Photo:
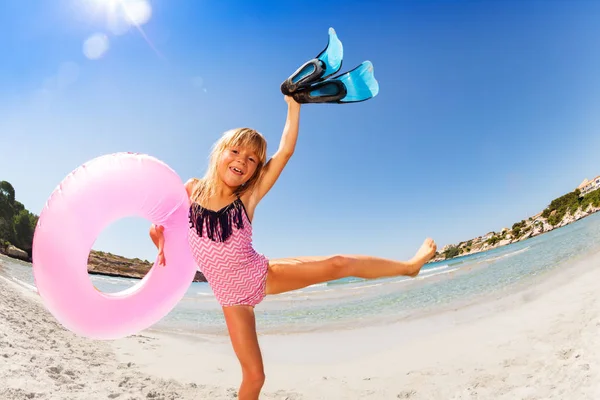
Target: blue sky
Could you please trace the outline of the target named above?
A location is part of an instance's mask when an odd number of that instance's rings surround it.
[[[321,51],[327,41],[327,28],[334,27],[345,47],[344,69],[350,69],[366,59],[373,61],[381,92],[375,99],[354,105],[303,105],[297,150],[279,181],[257,209],[254,223],[256,248],[270,257],[348,253],[361,253],[398,258],[409,258],[425,237],[433,237],[440,247],[502,228],[542,210],[554,198],[574,189],[585,178],[600,174],[599,150],[600,62],[600,4],[591,2],[515,1],[405,1],[283,2],[150,0],[151,16],[141,27],[147,39],[135,28],[116,34],[110,31],[107,0],[20,1],[0,2],[0,28],[3,56],[0,65],[0,179],[11,181],[21,202],[38,214],[52,190],[72,170],[93,157],[125,150],[150,154],[168,163],[183,179],[204,174],[209,148],[225,129],[246,125],[261,131],[269,141],[269,155],[277,149],[287,110],[278,85],[301,64]],[[129,217],[107,228],[98,239],[94,248],[128,256],[155,259],[155,250],[148,237],[148,221]],[[101,58],[86,58],[84,42],[94,34],[105,34],[110,46]]]

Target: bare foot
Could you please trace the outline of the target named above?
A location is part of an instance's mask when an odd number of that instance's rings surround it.
[[[427,238],[411,260],[409,261],[414,264],[414,270],[416,271],[408,276],[414,277],[418,275],[422,266],[432,258],[436,254],[437,246],[432,238]]]

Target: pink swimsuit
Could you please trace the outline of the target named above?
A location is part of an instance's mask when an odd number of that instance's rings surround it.
[[[192,203],[189,213],[190,225],[188,239],[194,258],[212,289],[218,301],[222,306],[243,305],[255,306],[263,300],[265,293],[268,259],[263,255],[256,252],[252,246],[252,226],[242,201],[238,198],[232,203],[218,211],[206,209],[196,203]]]

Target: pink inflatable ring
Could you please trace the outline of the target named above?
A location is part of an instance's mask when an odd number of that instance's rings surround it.
[[[196,268],[187,240],[189,198],[180,177],[164,163],[148,155],[125,153],[117,153],[92,159],[68,175],[52,193],[40,215],[33,239],[33,274],[38,291],[46,307],[64,327],[79,335],[95,339],[115,339],[136,333],[156,323],[174,308],[184,295],[194,278]],[[87,263],[92,246],[103,229],[115,221],[128,216],[141,216],[156,224],[164,225],[166,266],[155,264],[142,280],[133,287],[118,293],[103,293],[95,289],[88,276]]]

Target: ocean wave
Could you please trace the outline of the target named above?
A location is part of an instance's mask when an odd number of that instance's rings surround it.
[[[14,281],[21,286],[35,293],[37,293],[38,292],[37,287],[14,277],[11,277],[13,281]]]
[[[293,291],[287,293],[281,297],[277,296],[280,300],[289,300],[301,298],[306,299],[315,299],[324,294],[329,292],[333,292],[341,294],[351,291],[361,290],[396,284],[404,284],[409,283],[414,280],[424,280],[436,276],[450,273],[459,270],[459,267],[451,268],[447,265],[433,268],[424,271],[415,278],[403,277],[386,278],[383,280],[364,280],[352,282],[345,285],[338,285],[334,287],[323,284],[312,285],[308,288],[317,287],[327,287],[327,289],[318,290],[305,290],[306,288]]]
[[[511,257],[515,255],[517,255],[529,250],[531,246],[526,246],[528,247],[504,254],[494,257],[489,258],[481,261],[487,262],[494,261],[505,258]]]
[[[431,268],[427,269],[421,269],[421,274],[437,271],[449,268],[449,264],[445,264],[438,267]],[[455,264],[459,264],[460,263],[455,263]],[[459,262],[461,263],[463,262]]]
[[[308,288],[316,288],[324,286],[332,287],[345,286],[352,286],[343,288],[349,290],[362,287],[366,287],[377,286],[383,284],[390,283],[394,283],[408,279],[409,278],[403,277],[395,277],[383,278],[379,280],[377,284],[365,286],[361,284],[371,281],[369,279],[365,279],[356,277],[349,277],[323,283],[321,283],[309,286]],[[446,269],[454,264],[445,264],[440,266],[424,269],[421,270],[420,275],[428,274]],[[459,265],[462,262],[454,263]],[[337,288],[330,290],[338,290]]]
[[[450,273],[456,271],[460,269],[461,268],[458,267],[438,272],[432,274],[422,275],[424,276],[419,275],[413,279],[424,280],[422,279],[427,279],[434,276]]]

